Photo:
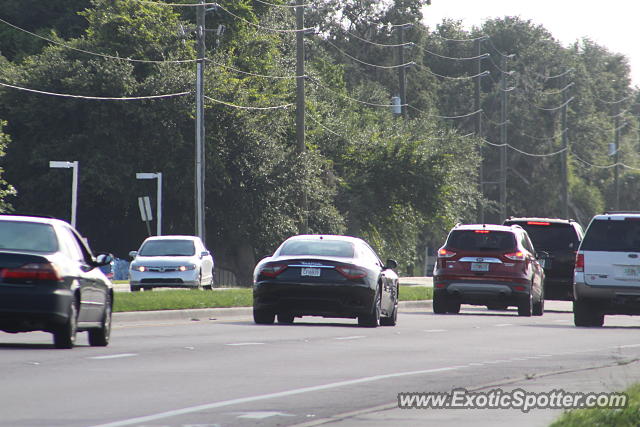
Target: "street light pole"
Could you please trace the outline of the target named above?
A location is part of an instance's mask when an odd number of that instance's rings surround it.
[[[157,179],[157,232],[157,236],[162,236],[162,175],[161,171],[156,173],[136,173],[136,179]]]
[[[71,211],[71,223],[72,227],[76,228],[77,199],[78,185],[78,170],[79,162],[77,161],[69,162],[71,161],[50,161],[49,164],[50,168],[73,168],[72,183],[72,188]]]

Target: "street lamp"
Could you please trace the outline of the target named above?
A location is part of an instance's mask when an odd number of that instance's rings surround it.
[[[71,224],[75,229],[76,225],[77,198],[78,178],[78,168],[79,162],[77,161],[69,162],[71,161],[50,161],[49,164],[50,168],[73,168],[72,183],[72,190],[71,213]]]
[[[162,175],[161,171],[156,173],[136,173],[136,179],[157,179],[157,235],[159,236],[161,235],[162,213]]]

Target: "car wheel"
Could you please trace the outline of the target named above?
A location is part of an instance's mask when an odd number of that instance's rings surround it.
[[[518,308],[518,315],[522,317],[530,317],[532,314],[532,295],[530,291],[528,297],[519,303]]]
[[[448,302],[446,297],[445,296],[438,293],[434,293],[433,298],[433,312],[436,314],[443,314],[447,313],[448,309]]]
[[[375,328],[380,324],[381,316],[380,312],[381,298],[381,293],[379,290],[376,294],[375,301],[371,313],[364,315],[360,315],[358,318],[358,322],[359,326],[366,327],[371,327]]]
[[[385,326],[394,326],[397,324],[398,302],[396,298],[392,312],[389,316],[385,317],[381,317],[380,321],[380,325]],[[396,290],[396,295],[398,295],[398,293]]]
[[[264,310],[258,310],[254,309],[253,312],[254,322],[257,324],[273,324],[275,319],[275,313]]]
[[[61,349],[69,349],[74,347],[77,333],[77,309],[74,302],[70,306],[68,319],[64,324],[60,326],[53,332],[54,344],[55,347]]]
[[[130,285],[130,291],[133,292],[139,292],[141,288],[140,286],[132,285]]]
[[[103,316],[102,323],[100,328],[90,329],[88,332],[88,341],[91,346],[107,346],[109,343],[111,329],[112,313],[112,308],[111,299],[108,295],[105,303]]]
[[[279,313],[277,316],[278,323],[283,324],[293,324],[294,322],[294,316],[290,314],[286,313]]]
[[[459,313],[461,307],[461,303],[457,302],[448,302],[447,307],[447,311],[448,313],[457,314]]]
[[[584,300],[577,300],[573,302],[574,322],[575,326],[580,327],[602,327],[604,323],[604,314],[596,305]]]
[[[532,312],[533,316],[542,316],[544,313],[544,304],[545,300],[544,299],[544,295],[541,295],[539,300],[533,303]]]
[[[213,290],[214,286],[214,279],[213,274],[212,272],[211,278],[208,284],[204,286],[204,289],[207,290]]]

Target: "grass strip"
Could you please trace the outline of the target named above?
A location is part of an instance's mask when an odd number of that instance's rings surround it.
[[[165,310],[235,307],[252,307],[252,288],[233,288],[231,289],[217,289],[212,291],[198,290],[172,290],[137,292],[133,293],[125,292],[117,292],[114,298],[114,312]],[[431,299],[432,293],[432,288],[416,286],[401,286],[400,291],[400,301],[414,301]]]
[[[575,409],[567,412],[560,416],[556,421],[551,424],[551,427],[606,427],[610,426],[621,427],[633,427],[640,426],[640,384],[635,384],[625,391],[629,399],[626,407],[622,409],[592,408],[586,409]]]

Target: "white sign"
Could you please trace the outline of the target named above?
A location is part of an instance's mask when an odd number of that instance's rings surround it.
[[[145,197],[138,197],[138,201],[141,217],[143,221],[149,221],[153,220],[153,216],[152,214],[150,202],[150,198],[147,196],[143,196]]]

